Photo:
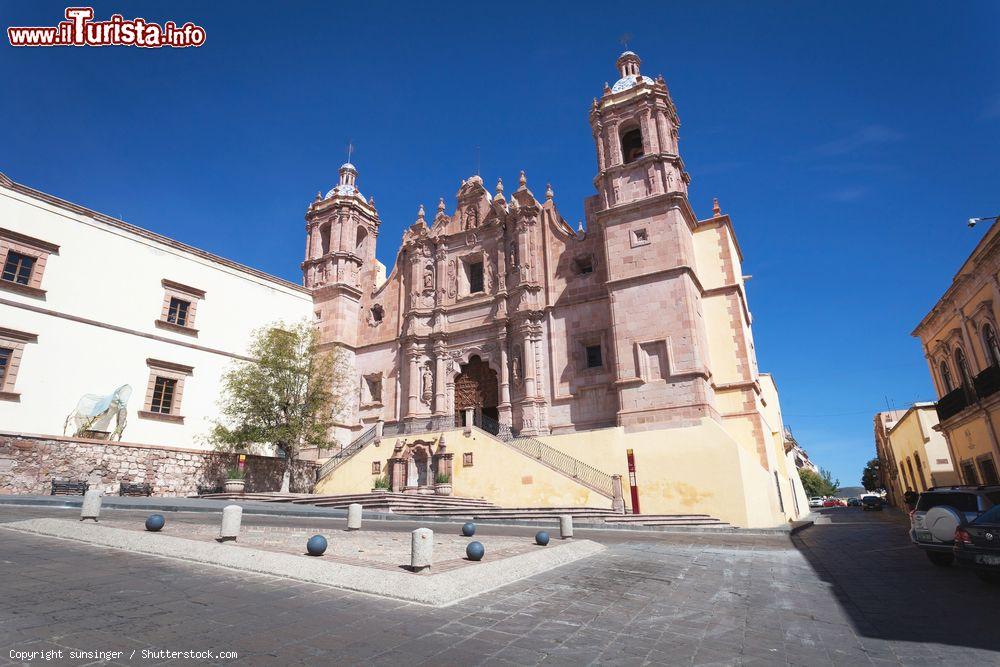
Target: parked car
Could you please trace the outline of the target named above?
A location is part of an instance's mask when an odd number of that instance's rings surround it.
[[[995,584],[1000,584],[1000,504],[997,504],[970,523],[958,527],[955,533],[953,553],[958,564],[973,569],[982,580]]]
[[[883,503],[881,497],[874,495],[865,495],[860,500],[861,506],[863,511],[883,511]]]
[[[824,499],[818,496],[810,498],[809,503],[809,507],[813,508],[824,507]]]
[[[855,497],[847,498],[847,505],[850,507],[857,507],[861,506],[861,502],[860,498]]]
[[[839,500],[835,498],[827,498],[823,503],[823,507],[836,507],[840,506]]]
[[[911,523],[910,537],[912,542],[926,553],[931,562],[940,566],[950,566],[955,558],[954,548],[956,531],[959,527],[976,520],[981,514],[1000,504],[1000,486],[952,486],[931,488],[919,496],[914,510],[910,513]]]

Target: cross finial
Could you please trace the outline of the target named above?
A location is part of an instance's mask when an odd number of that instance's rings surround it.
[[[349,138],[349,141],[347,149],[347,162],[350,163],[351,161],[353,150],[353,145],[351,140]]]

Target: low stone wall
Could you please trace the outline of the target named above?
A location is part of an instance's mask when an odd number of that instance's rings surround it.
[[[6,433],[0,433],[0,494],[50,494],[52,480],[84,481],[108,494],[117,494],[121,483],[152,483],[154,496],[184,496],[196,494],[198,485],[211,486],[225,482],[227,467],[236,465],[237,455],[218,452],[86,439]],[[278,491],[280,487],[285,464],[283,458],[247,456],[246,492]],[[290,491],[308,493],[314,488],[316,464],[306,461],[297,461],[293,469]]]

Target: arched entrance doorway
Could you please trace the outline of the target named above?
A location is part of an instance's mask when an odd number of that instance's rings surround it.
[[[460,373],[455,380],[455,426],[465,426],[465,413],[468,408],[473,408],[477,419],[482,415],[495,421],[499,421],[498,402],[498,383],[497,372],[491,369],[488,364],[477,355],[473,355],[467,364],[460,365]]]

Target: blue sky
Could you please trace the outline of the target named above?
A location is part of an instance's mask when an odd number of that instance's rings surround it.
[[[984,230],[965,228],[968,216],[999,214],[997,148],[1000,143],[1000,70],[995,52],[1000,3],[846,2],[631,2],[608,15],[609,3],[463,3],[221,2],[119,2],[94,3],[99,20],[117,12],[154,21],[193,21],[207,29],[207,44],[199,49],[15,49],[0,45],[0,75],[5,91],[0,112],[0,169],[12,179],[297,282],[304,245],[303,214],[316,191],[330,189],[350,138],[362,192],[375,195],[382,220],[378,257],[391,267],[403,228],[413,222],[420,202],[432,210],[441,195],[450,205],[461,180],[475,171],[477,148],[485,181],[515,183],[520,168],[537,194],[551,181],[561,213],[575,225],[592,187],[596,159],[587,121],[589,101],[614,79],[620,36],[629,32],[647,75],[664,74],[682,118],[681,151],[692,177],[691,202],[707,218],[713,195],[732,216],[743,250],[761,369],[775,374],[787,422],[816,462],[851,486],[873,453],[872,416],[878,410],[933,398],[928,370],[911,331],[940,295]],[[49,2],[1,0],[3,25],[55,25],[67,5]]]

